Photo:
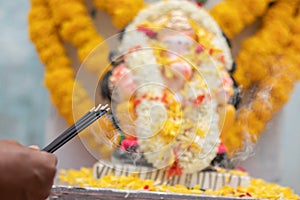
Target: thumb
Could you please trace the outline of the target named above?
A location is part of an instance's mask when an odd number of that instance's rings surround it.
[[[30,145],[28,148],[35,150],[40,150],[40,148],[36,145]]]

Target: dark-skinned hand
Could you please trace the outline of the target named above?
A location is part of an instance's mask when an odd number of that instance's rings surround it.
[[[17,142],[13,140],[0,140],[0,191],[1,199],[6,200],[44,200],[49,196],[50,192],[56,172],[56,168],[57,160],[55,155],[44,152],[39,150],[37,146],[26,147]]]

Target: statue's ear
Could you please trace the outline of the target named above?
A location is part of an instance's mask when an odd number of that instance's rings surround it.
[[[222,34],[224,38],[225,38],[227,43],[230,48],[232,48],[232,46],[230,40],[224,32],[222,30]]]
[[[124,56],[122,55],[118,55],[118,52],[116,51],[110,51],[109,56],[109,60],[113,68],[117,67],[119,65],[124,62]]]
[[[236,68],[236,63],[237,62],[233,61],[231,69],[228,71],[231,75],[235,72]]]
[[[112,92],[110,86],[111,82],[110,84],[110,77],[112,76],[112,72],[110,69],[103,77],[101,81],[100,82],[100,88],[101,92],[100,90],[101,95],[104,99],[108,99],[110,102],[111,98],[111,94]]]
[[[222,34],[226,41],[228,46],[229,46],[230,50],[232,47],[230,40],[224,32],[222,32]],[[233,61],[232,66],[230,70],[227,71],[232,75],[236,69],[236,65],[235,61]]]
[[[122,29],[119,33],[118,38],[121,42],[122,41],[127,27],[128,25]]]
[[[229,101],[230,105],[231,104],[237,109],[238,106],[241,100],[241,90],[237,83],[232,75],[231,76],[232,80],[234,85],[233,84],[234,93]]]

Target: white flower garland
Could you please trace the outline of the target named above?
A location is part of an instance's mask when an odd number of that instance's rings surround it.
[[[182,8],[182,2],[172,1],[168,2],[160,2],[140,12],[133,22],[127,28],[120,47],[120,52],[126,52],[136,46],[140,46],[140,49],[133,51],[126,55],[125,62],[126,66],[130,68],[137,80],[138,90],[136,95],[139,97],[146,95],[157,97],[156,99],[144,98],[136,108],[137,119],[136,120],[136,131],[139,145],[148,161],[158,168],[164,167],[173,163],[176,159],[183,172],[193,172],[207,167],[216,154],[219,141],[219,116],[217,109],[221,103],[216,98],[215,90],[222,89],[222,79],[228,75],[225,69],[231,69],[232,61],[230,50],[222,34],[221,30],[205,10],[201,9],[190,3],[186,2]],[[200,95],[204,95],[212,98],[205,98],[201,104],[195,107],[187,106],[181,107],[182,117],[171,118],[175,124],[180,122],[180,127],[177,129],[178,133],[174,137],[172,142],[165,140],[163,136],[157,134],[164,123],[169,120],[169,112],[164,103],[157,99],[161,99],[164,92],[164,81],[153,48],[149,42],[149,38],[142,32],[135,31],[137,26],[144,22],[152,21],[175,9],[180,9],[191,19],[214,35],[212,44],[215,48],[222,49],[225,61],[225,66],[218,60],[214,58],[207,59],[208,55],[202,56],[206,61],[200,64],[196,68],[200,75],[194,75],[190,81],[185,84],[182,94],[184,99],[192,99]],[[201,131],[200,137],[197,132]]]

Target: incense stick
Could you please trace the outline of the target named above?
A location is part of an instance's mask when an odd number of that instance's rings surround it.
[[[93,108],[82,117],[76,122],[66,130],[62,133],[48,145],[42,150],[50,153],[53,153],[62,146],[73,138],[90,125],[109,111],[108,105],[102,106],[101,104],[95,108]]]

